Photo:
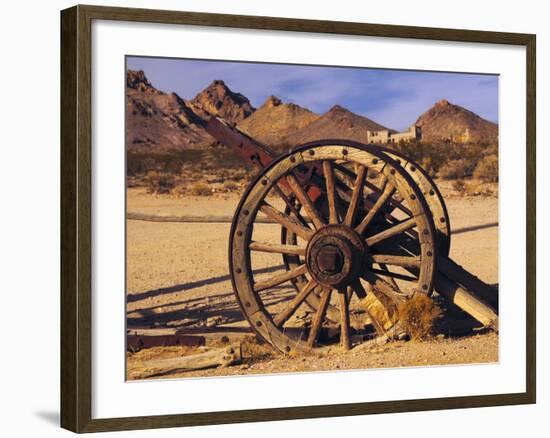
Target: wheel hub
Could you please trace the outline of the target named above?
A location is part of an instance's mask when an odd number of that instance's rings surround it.
[[[366,246],[364,242],[354,230],[343,225],[328,225],[317,231],[309,242],[306,251],[306,264],[310,273],[316,281],[323,285],[336,288],[345,287],[358,277],[365,259]]]

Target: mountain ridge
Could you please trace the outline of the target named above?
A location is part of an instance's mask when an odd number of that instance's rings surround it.
[[[222,80],[215,80],[190,100],[183,99],[175,93],[167,93],[155,88],[143,71],[128,70],[126,81],[126,118],[127,148],[129,152],[165,152],[190,148],[207,148],[216,141],[202,128],[200,118],[204,119],[213,115],[221,117],[255,139],[275,149],[294,147],[307,142],[326,138],[345,139],[369,144],[369,132],[376,131],[394,131],[364,116],[356,114],[340,105],[335,105],[322,116],[295,103],[285,102],[275,96],[269,96],[259,108],[255,109],[247,97],[240,93],[232,91]],[[443,99],[439,101],[418,117],[416,124],[422,128],[422,141],[454,141],[460,143],[495,143],[498,139],[498,125],[484,119],[467,109]],[[378,138],[389,138],[385,134]]]
[[[498,125],[483,118],[471,111],[458,105],[450,103],[447,99],[443,99],[439,101],[418,117],[415,124],[421,128],[422,132],[422,140],[427,141],[454,141],[460,143],[495,143],[498,139]]]

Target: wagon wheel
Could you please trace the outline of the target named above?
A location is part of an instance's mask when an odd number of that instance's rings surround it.
[[[347,349],[352,345],[352,333],[361,334],[360,330],[350,328],[352,301],[365,298],[369,292],[388,306],[395,306],[415,292],[431,293],[435,266],[434,225],[422,195],[411,178],[385,154],[361,145],[322,144],[305,146],[274,161],[249,186],[240,203],[234,216],[230,238],[230,271],[235,292],[244,314],[256,332],[282,352],[305,351],[320,345],[323,331],[329,330],[334,323],[338,324],[341,344]],[[297,236],[294,242],[270,242],[264,225],[255,222],[259,213],[269,217]],[[274,191],[282,191],[301,202],[302,210],[293,209],[292,214],[284,213],[284,205],[277,207]],[[278,256],[282,254],[298,256],[301,264],[291,269],[274,274],[278,263],[275,257],[267,261],[266,256]],[[314,313],[308,326],[296,325],[295,314],[306,305],[306,299],[313,301]],[[304,187],[299,182],[305,165],[323,169]],[[326,316],[330,302],[337,304],[340,320],[334,321]],[[329,211],[318,208],[312,198],[316,189],[320,198],[326,197]],[[356,176],[351,186],[342,183],[343,169],[352,170]],[[298,292],[280,287],[297,278],[303,279]],[[364,196],[377,183],[382,194],[375,199]],[[388,265],[398,269],[407,268],[414,272],[406,274],[383,269]],[[402,206],[398,214],[386,214],[395,201]],[[400,241],[416,243],[417,253],[401,245]]]
[[[369,145],[369,148],[377,150],[387,155],[394,160],[396,164],[402,167],[414,181],[423,194],[434,221],[436,236],[436,245],[438,256],[448,256],[450,248],[450,234],[451,232],[448,212],[442,195],[434,182],[427,172],[415,162],[405,155],[393,149],[377,145]],[[287,270],[291,270],[301,264],[300,257],[296,255],[282,254],[284,264]],[[281,225],[281,243],[296,244],[296,234]],[[304,277],[299,277],[292,280],[293,286],[299,291],[304,285]],[[327,200],[326,196],[318,199],[315,205],[319,208],[326,211]],[[375,199],[383,194],[381,190],[375,191],[375,193],[371,193]],[[354,180],[356,177],[352,170],[348,170],[348,174]],[[329,316],[335,312],[333,308],[329,306],[328,312]],[[288,206],[285,210],[285,214],[292,214]],[[353,142],[340,141],[343,144],[353,145]],[[412,250],[418,253],[418,248]],[[391,210],[391,206],[388,206],[387,210]],[[382,267],[387,270],[387,265]],[[306,299],[306,303],[312,305]],[[345,202],[343,207],[347,208]]]

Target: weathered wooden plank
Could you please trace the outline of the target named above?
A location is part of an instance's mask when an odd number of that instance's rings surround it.
[[[235,344],[227,347],[216,349],[193,355],[164,359],[158,359],[145,361],[140,365],[144,368],[139,377],[149,377],[167,374],[177,372],[197,370],[221,366],[227,366],[237,364],[242,361],[242,356],[240,344]]]
[[[202,216],[192,215],[162,215],[148,214],[137,212],[128,212],[126,216],[127,220],[131,220],[155,222],[195,223],[232,223],[233,216],[215,215]],[[268,217],[259,214],[253,222],[263,224],[278,224],[280,223]],[[300,215],[305,223],[311,223],[311,220],[306,216]]]
[[[188,346],[205,346],[205,338],[202,336],[196,336],[176,334],[154,335],[150,335],[128,334],[127,337],[126,347],[128,351],[134,352],[141,349],[159,346],[177,346],[181,345]]]
[[[438,269],[450,279],[462,284],[467,290],[473,291],[474,295],[498,310],[498,291],[478,278],[474,275],[466,270],[451,259],[447,257],[438,257]]]
[[[440,294],[463,310],[485,326],[498,331],[498,316],[491,307],[479,299],[473,294],[441,273],[438,273],[435,280],[435,291]]]

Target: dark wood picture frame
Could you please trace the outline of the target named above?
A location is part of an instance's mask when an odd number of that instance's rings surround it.
[[[536,166],[535,143],[536,79],[535,75],[536,35],[525,34],[325,21],[281,18],[87,6],[76,6],[61,12],[61,426],[74,432],[88,432],[185,426],[342,416],[536,403],[536,341],[535,228],[536,206],[535,196]],[[91,183],[92,179],[91,128],[91,25],[93,20],[109,20],[304,32],[499,44],[524,46],[526,50],[527,156],[527,219],[526,350],[526,391],[521,393],[359,403],[188,414],[92,419],[92,321],[91,256],[92,238]]]

